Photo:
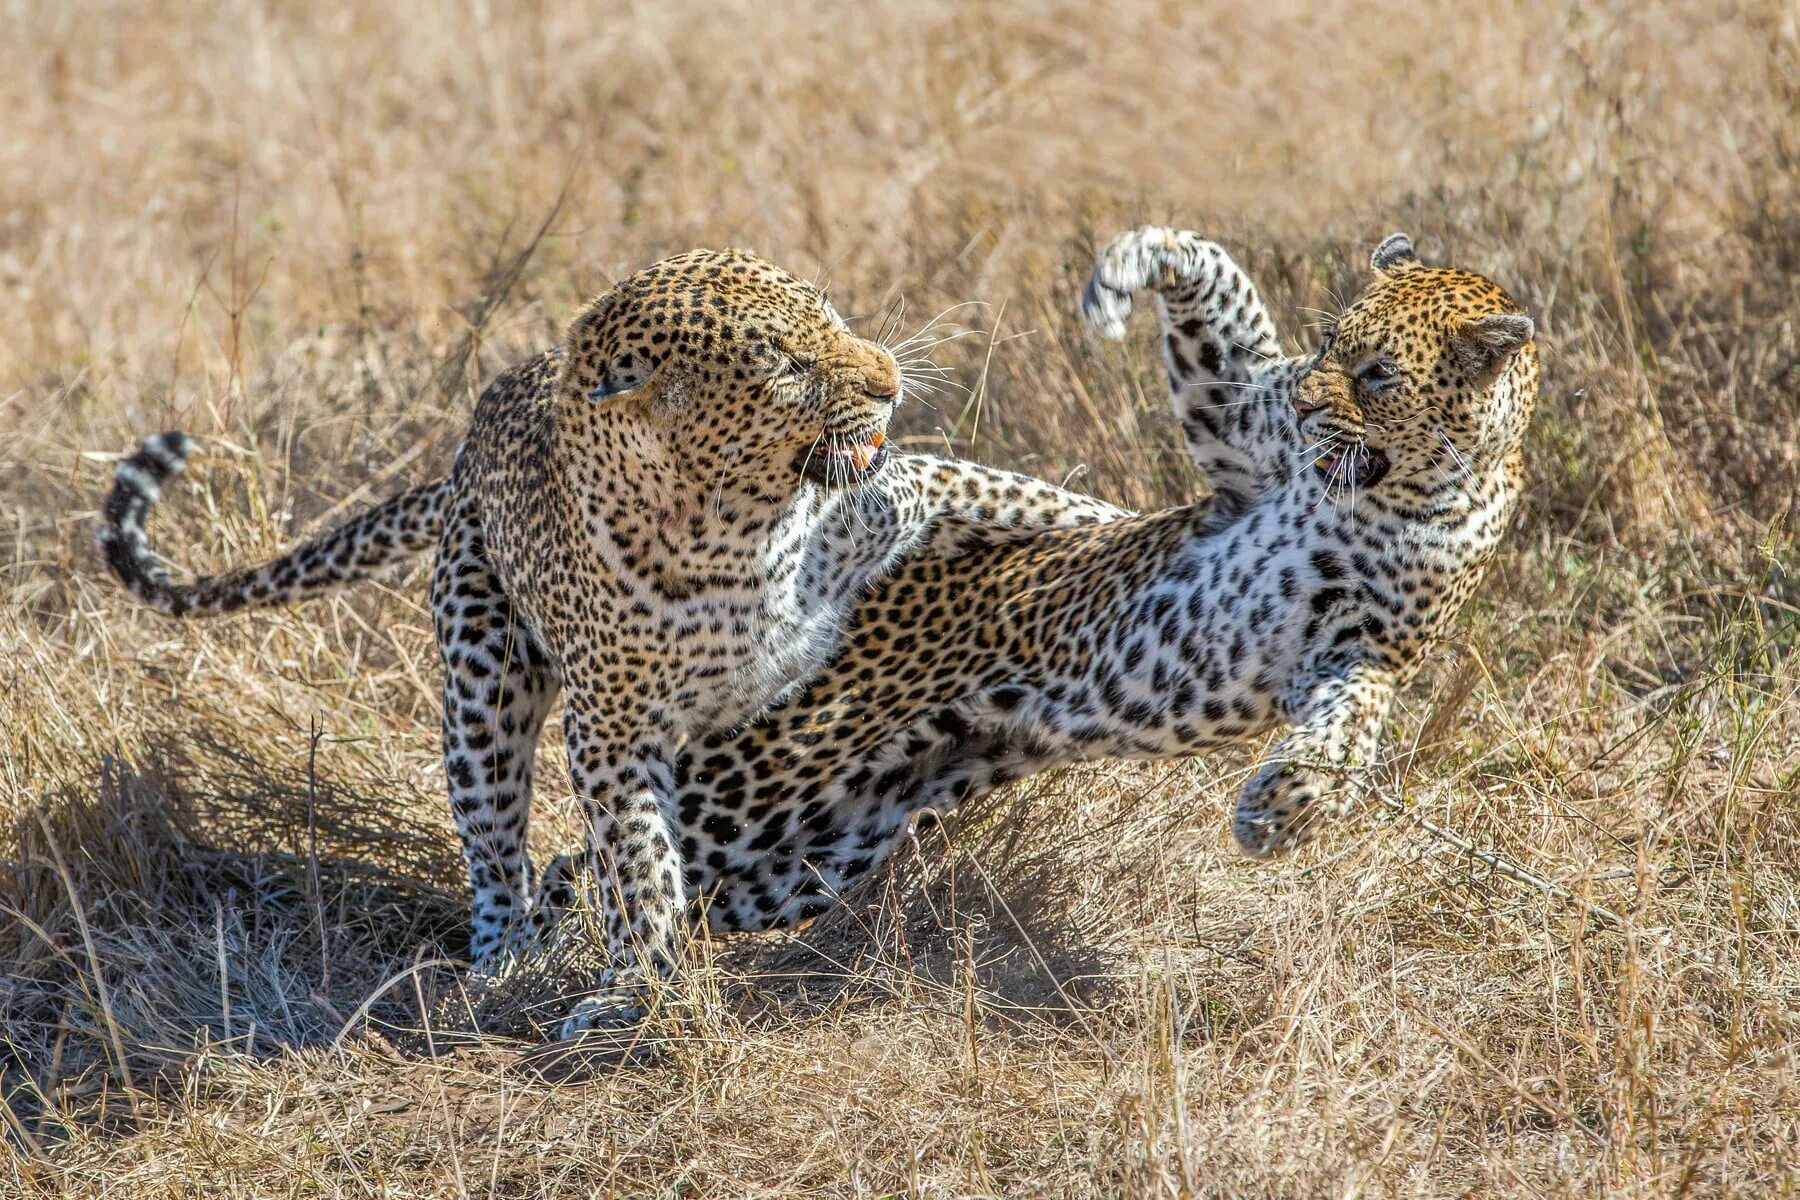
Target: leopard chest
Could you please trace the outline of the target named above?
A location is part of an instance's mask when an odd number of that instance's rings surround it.
[[[882,559],[874,537],[823,497],[803,494],[781,510],[757,513],[711,511],[703,522],[671,521],[601,506],[589,510],[581,524],[578,551],[593,579],[586,593],[591,603],[606,610],[619,652],[642,663],[650,690],[666,697],[690,731],[731,727],[751,718],[810,677],[835,649],[847,614]],[[846,543],[845,529],[859,532]]]

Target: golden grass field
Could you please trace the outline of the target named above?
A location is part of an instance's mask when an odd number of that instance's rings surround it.
[[[1800,14],[1791,1],[1267,4],[619,3],[70,2],[8,5],[0,107],[0,1085],[0,1196],[1760,1196],[1800,1194],[1800,550]],[[1295,345],[1358,284],[1372,243],[1405,228],[1429,259],[1491,273],[1538,315],[1546,370],[1526,504],[1511,548],[1397,716],[1381,789],[1408,809],[1362,811],[1289,860],[1257,865],[1236,853],[1225,820],[1249,751],[1193,764],[1109,765],[1039,777],[966,814],[846,910],[793,937],[718,940],[656,1053],[630,1065],[546,1065],[528,1040],[473,1035],[451,961],[466,947],[465,892],[437,765],[437,673],[420,571],[294,610],[180,626],[135,608],[104,575],[89,532],[116,453],[170,425],[193,430],[205,452],[153,518],[152,536],[182,567],[204,570],[268,555],[375,497],[445,470],[484,377],[550,342],[580,299],[662,254],[732,242],[826,280],[845,312],[945,318],[970,334],[936,351],[964,388],[902,415],[909,443],[1033,472],[1141,508],[1198,493],[1165,403],[1147,316],[1125,348],[1093,341],[1072,312],[1097,243],[1143,219],[1183,224],[1223,240],[1261,281]],[[566,783],[546,757],[539,854],[574,843]],[[1566,889],[1563,899],[1518,881],[1433,828]]]

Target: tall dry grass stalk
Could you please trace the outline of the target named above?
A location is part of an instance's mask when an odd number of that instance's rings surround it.
[[[6,6],[0,161],[0,588],[0,1195],[1792,1195],[1799,1191],[1800,879],[1797,520],[1800,515],[1800,33],[1791,3],[1261,4],[657,4],[17,3]],[[1194,492],[1143,328],[1125,351],[1093,344],[1070,313],[1096,240],[1140,219],[1171,220],[1223,238],[1263,282],[1295,341],[1356,288],[1369,244],[1402,227],[1434,258],[1494,274],[1540,315],[1549,372],[1516,546],[1398,717],[1386,794],[1407,809],[1364,813],[1294,860],[1256,866],[1235,855],[1221,819],[1245,760],[1085,769],[1035,779],[930,836],[869,893],[799,936],[713,944],[691,990],[659,1016],[659,1048],[623,1065],[554,1062],[495,1032],[507,1014],[456,987],[465,905],[436,762],[435,663],[417,574],[303,609],[180,628],[134,609],[103,577],[88,531],[114,453],[171,424],[194,430],[207,454],[155,518],[160,542],[197,570],[264,555],[370,498],[444,469],[484,376],[551,339],[576,301],[627,269],[692,244],[740,243],[828,282],[847,313],[951,316],[976,334],[939,349],[966,390],[906,414],[908,443],[1006,464],[1147,507]],[[1430,834],[1415,816],[1621,917],[1617,929]],[[542,853],[572,837],[557,764],[546,760]]]

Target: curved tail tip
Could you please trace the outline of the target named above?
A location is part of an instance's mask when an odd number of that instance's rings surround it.
[[[183,431],[168,431],[144,439],[135,452],[121,459],[114,468],[115,496],[124,493],[135,493],[150,501],[156,500],[162,486],[172,477],[182,471],[195,447],[192,438]],[[108,513],[114,518],[121,514]]]
[[[103,546],[124,540],[141,540],[143,522],[149,510],[160,497],[162,488],[170,478],[183,470],[194,447],[193,439],[183,431],[168,431],[145,439],[133,453],[119,460],[114,469],[114,484],[103,505],[97,535]]]

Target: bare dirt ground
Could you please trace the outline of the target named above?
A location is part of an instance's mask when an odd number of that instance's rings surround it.
[[[746,4],[74,3],[9,5],[0,81],[0,1015],[0,1196],[1768,1196],[1800,1193],[1800,582],[1800,181],[1800,20],[1792,3],[1295,4]],[[904,414],[908,442],[1026,470],[1144,508],[1197,493],[1161,393],[1146,317],[1125,349],[1093,342],[1072,315],[1096,242],[1146,218],[1205,230],[1254,269],[1298,344],[1357,284],[1370,245],[1406,228],[1429,258],[1493,274],[1540,316],[1547,371],[1526,507],[1510,552],[1396,719],[1383,791],[1408,809],[1364,811],[1294,858],[1258,866],[1234,852],[1224,818],[1247,757],[1061,772],[1010,790],[926,844],[863,902],[794,938],[724,941],[643,1062],[546,1067],[526,1041],[454,1033],[465,899],[437,763],[436,668],[419,572],[296,610],[184,627],[135,609],[104,576],[89,531],[115,453],[170,425],[193,430],[206,453],[154,518],[158,542],[192,570],[265,556],[372,498],[444,470],[484,377],[551,340],[579,300],[635,266],[697,244],[739,243],[829,283],[847,313],[936,316],[972,333],[937,350],[963,387]],[[539,853],[572,844],[566,789],[547,756]],[[1567,889],[1574,901],[1520,883],[1420,821]]]

